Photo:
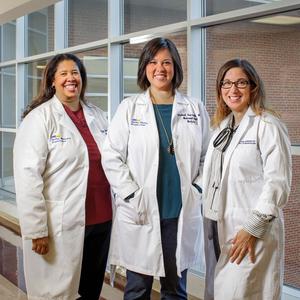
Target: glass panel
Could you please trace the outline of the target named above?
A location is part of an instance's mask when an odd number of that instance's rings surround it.
[[[207,28],[206,69],[206,106],[211,116],[215,108],[215,80],[219,67],[226,61],[233,58],[240,57],[249,60],[254,66],[262,78],[265,86],[267,97],[267,105],[281,114],[281,118],[288,128],[292,144],[300,145],[300,102],[299,93],[300,67],[299,63],[300,59],[300,9],[289,13],[274,15],[262,18],[225,24]],[[300,244],[300,231],[295,229],[295,225],[300,221],[293,211],[299,210],[299,189],[293,179],[292,191],[287,205],[284,211],[287,236],[285,250],[285,284],[300,288],[299,275],[295,270],[300,270],[300,262],[297,256],[299,252],[296,245]],[[300,172],[298,156],[293,156],[293,163],[298,160],[298,167],[296,162],[293,166],[293,178],[299,178]]]
[[[49,7],[32,13],[27,16],[27,25],[28,23],[27,32],[27,55],[30,56],[35,55],[41,53],[50,51],[54,49],[54,6]]]
[[[137,84],[137,77],[138,63],[139,57],[143,47],[144,47],[145,43],[141,43],[139,44],[124,44],[124,51],[123,66],[124,74],[123,80],[124,88],[124,97],[127,97],[133,94],[139,93],[140,90]],[[185,32],[179,32],[181,33],[172,34],[164,37],[171,39],[175,44],[177,48],[181,58],[184,74],[184,78],[182,83],[179,89],[181,92],[186,93],[187,89],[187,37]]]
[[[86,68],[88,80],[87,79],[86,99],[101,108],[105,112],[107,112],[108,106],[108,70],[107,51],[107,47],[101,48],[75,54],[80,58],[81,58]]]
[[[40,87],[42,76],[43,71],[47,63],[47,60],[39,60],[41,61],[36,61],[25,65],[25,90],[27,87],[27,92],[25,92],[25,107],[38,95]]]
[[[16,126],[16,104],[15,89],[16,91],[15,82],[15,67],[7,67],[0,69],[0,79],[1,77],[0,84],[1,88],[0,101],[0,111],[1,115],[0,120],[0,127],[15,128]]]
[[[227,0],[226,1],[222,0],[206,0],[205,6],[206,16],[230,11],[249,7],[268,3],[278,2],[281,0]]]
[[[150,1],[146,0],[124,0],[124,32],[127,33],[138,31],[169,24],[178,22],[185,21],[187,17],[187,1],[183,0],[154,0]]]
[[[90,102],[99,107],[104,111],[106,116],[107,116],[108,106],[108,100],[107,96],[87,96],[86,99]]]
[[[102,39],[107,38],[108,34],[108,20],[107,22],[108,7],[107,0],[74,0],[67,2],[69,3],[68,14],[69,30],[68,32],[69,46],[72,46]]]
[[[108,87],[108,79],[106,78],[102,78],[98,76],[92,77],[91,76],[88,78],[87,91],[89,93],[101,93],[101,91],[107,91]]]
[[[16,134],[12,133],[0,132],[0,168],[1,172],[0,185],[0,191],[3,190],[9,192],[14,192],[13,170],[13,146],[15,135]]]
[[[2,53],[1,57],[1,61],[5,61],[12,60],[16,58],[16,25],[15,21],[12,21],[1,26],[2,31],[2,35],[1,52]]]

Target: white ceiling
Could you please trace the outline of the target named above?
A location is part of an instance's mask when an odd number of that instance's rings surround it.
[[[42,9],[43,8],[51,5],[61,0],[0,0],[0,25],[12,20],[14,20],[21,16],[25,15],[31,12]]]

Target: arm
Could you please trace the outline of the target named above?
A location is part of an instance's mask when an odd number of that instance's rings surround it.
[[[128,142],[130,132],[129,129],[130,116],[128,112],[128,101],[124,100],[119,106],[113,118],[109,127],[107,137],[104,144],[102,152],[102,165],[108,179],[114,192],[118,194],[123,199],[124,199],[133,193],[139,188],[137,184],[132,177],[128,165],[126,164],[127,160]]]
[[[32,112],[23,121],[17,133],[14,145],[14,173],[16,193],[16,198],[22,235],[26,239],[34,239],[48,237],[47,214],[45,200],[43,194],[44,183],[42,177],[45,167],[48,151],[47,143],[48,135],[47,130],[43,119],[38,113]]]
[[[255,245],[257,238],[263,238],[273,219],[278,216],[278,210],[284,206],[287,201],[291,183],[291,156],[290,143],[286,129],[278,120],[274,119],[266,120],[262,118],[258,133],[259,137],[259,147],[261,154],[262,164],[264,176],[264,185],[258,202],[251,215],[244,225],[243,229],[238,232],[233,242],[233,246],[230,254],[232,262],[236,261],[238,265],[248,252],[249,253],[250,261],[255,262]]]

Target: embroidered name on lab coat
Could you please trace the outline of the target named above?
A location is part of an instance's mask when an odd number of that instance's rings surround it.
[[[241,144],[256,144],[256,141],[254,140],[242,140],[238,143]]]
[[[148,122],[140,120],[142,119],[136,118],[132,118],[131,121],[131,125],[134,126],[145,126],[149,123]]]
[[[200,115],[200,114],[197,115],[193,113],[181,113],[176,115],[178,116],[178,117],[184,120],[188,123],[190,124],[194,124],[198,125],[198,119]]]

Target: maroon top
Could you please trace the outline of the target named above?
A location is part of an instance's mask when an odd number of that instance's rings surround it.
[[[111,199],[110,186],[103,170],[101,163],[101,157],[100,152],[94,139],[86,122],[82,107],[77,111],[72,111],[71,109],[64,105],[65,110],[78,129],[87,147],[89,158],[89,168],[86,198],[86,225],[98,224],[112,220],[112,208]]]

